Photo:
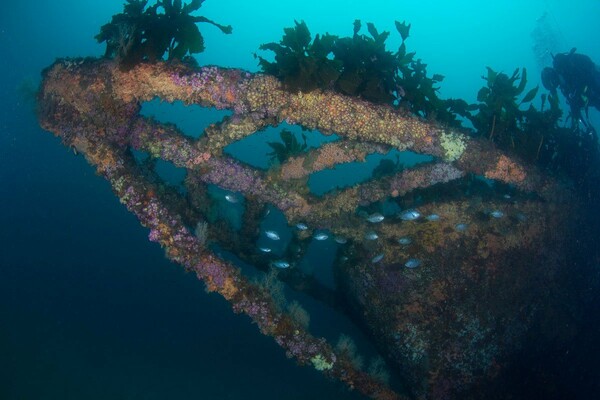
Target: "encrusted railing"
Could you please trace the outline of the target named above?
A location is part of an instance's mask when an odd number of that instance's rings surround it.
[[[337,351],[323,339],[312,336],[303,325],[282,311],[266,288],[250,281],[233,265],[212,253],[209,243],[214,240],[247,261],[264,265],[264,255],[248,250],[255,248],[256,232],[266,205],[271,204],[283,212],[290,225],[305,224],[309,229],[296,231],[300,257],[316,231],[329,231],[348,246],[345,257],[355,264],[371,265],[383,260],[389,265],[408,263],[408,253],[395,241],[409,231],[416,235],[430,235],[425,248],[434,249],[437,236],[419,226],[410,228],[396,221],[384,221],[377,225],[378,244],[375,251],[364,233],[372,223],[356,213],[357,207],[403,196],[415,190],[448,183],[472,174],[512,185],[517,191],[534,193],[547,204],[559,204],[564,193],[556,183],[535,169],[496,149],[489,142],[473,140],[465,135],[404,113],[389,106],[377,105],[331,92],[318,90],[308,93],[290,93],[273,77],[217,67],[192,68],[179,64],[158,63],[138,65],[125,72],[112,60],[60,60],[46,70],[39,97],[40,120],[43,127],[61,137],[64,143],[83,155],[111,185],[122,203],[150,230],[149,238],[164,247],[169,258],[197,274],[210,291],[217,291],[230,302],[235,312],[243,312],[252,318],[263,334],[272,336],[283,349],[302,364],[308,364],[373,398],[384,399],[401,398],[384,384],[356,367],[345,353]],[[291,158],[266,172],[250,167],[222,153],[224,147],[269,126],[275,126],[283,122],[339,136],[340,140]],[[307,189],[307,176],[342,163],[363,161],[368,154],[386,152],[391,149],[408,150],[435,157],[432,162],[318,197]],[[234,114],[212,125],[197,140],[185,136],[173,125],[161,124],[140,115],[140,104],[156,97],[169,102],[180,100],[185,103],[230,110]],[[207,185],[215,185],[245,198],[244,223],[241,232],[233,232],[222,226],[202,225],[211,200],[206,191]],[[142,151],[187,170],[186,198],[165,188],[156,175],[136,162],[131,149]],[[465,220],[463,208],[460,213],[443,215],[445,226],[455,226],[452,235],[458,235],[467,222],[476,226],[477,220]],[[532,206],[517,207],[506,202],[498,215],[512,213],[515,217]],[[304,280],[304,287],[310,287],[308,278],[291,268],[283,272],[291,281]],[[314,284],[312,293],[324,300],[334,295]],[[435,204],[420,209],[421,214],[436,214]],[[192,229],[199,222],[204,229],[195,234]]]

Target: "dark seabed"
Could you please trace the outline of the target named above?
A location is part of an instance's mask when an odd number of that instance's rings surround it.
[[[165,250],[148,240],[148,230],[121,204],[108,183],[80,156],[61,144],[60,140],[40,127],[35,111],[35,92],[41,81],[41,71],[60,57],[101,57],[105,48],[93,39],[101,26],[122,9],[122,1],[38,1],[5,4],[0,14],[0,290],[0,399],[360,399],[365,397],[308,366],[297,366],[271,337],[263,336],[247,316],[233,313],[231,305],[217,293],[206,293],[204,283],[165,257]],[[551,62],[546,52],[565,52],[574,47],[600,64],[599,1],[583,0],[566,5],[554,0],[510,1],[500,3],[425,1],[412,4],[392,0],[316,2],[208,0],[198,12],[220,23],[233,25],[233,35],[225,35],[207,24],[200,24],[207,50],[196,57],[200,65],[213,65],[259,71],[254,55],[260,44],[280,40],[284,27],[293,26],[295,20],[305,20],[313,34],[328,32],[342,36],[351,35],[355,18],[392,32],[389,47],[399,46],[394,19],[413,24],[409,46],[428,66],[428,72],[446,75],[439,93],[442,98],[461,98],[474,103],[487,67],[510,74],[515,68],[528,68],[528,89],[538,84],[542,94],[541,69]],[[513,351],[509,368],[478,393],[492,393],[499,388],[510,399],[591,399],[600,397],[600,255],[594,240],[600,233],[597,191],[593,191],[578,211],[584,214],[579,237],[570,237],[569,268],[565,285],[571,305],[555,309],[562,326],[533,326],[531,336],[539,331],[556,333],[548,337],[526,336],[525,347]],[[368,360],[379,354],[366,329],[315,300],[287,289],[288,298],[297,298],[310,313],[310,331],[335,343],[341,333],[350,335]],[[224,114],[152,102],[145,105],[143,113],[197,132]],[[278,140],[278,130],[270,129],[254,148],[231,150],[250,164],[267,164],[268,141]],[[346,179],[367,179],[384,158],[394,162],[395,154],[370,158],[368,169],[348,169]],[[315,243],[307,256],[313,260],[333,259],[334,244],[330,237],[328,244]],[[310,183],[315,193],[340,183],[340,177],[325,173]],[[326,287],[335,285],[332,270],[311,271],[305,264],[299,266]],[[403,386],[397,366],[389,365],[392,388],[402,391]],[[165,167],[162,176],[181,184],[180,173]],[[402,160],[406,168],[430,158],[414,155]],[[590,122],[600,130],[600,112],[590,108]],[[322,139],[312,137],[307,144],[317,147]]]

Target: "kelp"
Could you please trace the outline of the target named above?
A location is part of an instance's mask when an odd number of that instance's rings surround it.
[[[474,115],[467,115],[468,119],[472,122],[476,135],[485,136],[502,148],[509,149],[532,161],[538,156],[537,149],[539,141],[536,133],[540,131],[532,121],[542,122],[546,120],[534,106],[530,104],[528,110],[524,111],[519,107],[532,102],[538,91],[538,85],[523,95],[527,82],[527,71],[524,67],[521,71],[515,69],[511,76],[501,72],[497,72],[487,66],[487,75],[481,77],[486,81],[486,85],[479,90],[477,96],[478,104],[474,107],[478,112]],[[558,120],[548,121],[550,125],[555,124]],[[545,130],[548,124],[544,123]],[[531,144],[537,142],[535,146]]]
[[[317,88],[327,88],[332,86],[339,76],[341,67],[340,62],[328,58],[333,50],[333,45],[337,37],[329,34],[316,35],[313,40],[305,22],[295,22],[295,28],[284,28],[284,35],[279,43],[272,42],[261,45],[259,50],[267,50],[275,53],[275,60],[271,62],[260,56],[255,55],[259,60],[259,64],[263,71],[279,78],[290,91],[295,92],[302,91],[307,92]]]
[[[502,150],[513,153],[530,162],[534,162],[548,171],[565,173],[583,189],[595,169],[594,165],[600,160],[597,143],[593,141],[590,135],[560,125],[563,113],[559,106],[559,100],[555,94],[541,94],[539,109],[534,106],[533,102],[538,92],[538,86],[525,92],[527,81],[527,72],[524,67],[520,72],[518,68],[510,76],[487,67],[487,75],[482,77],[487,84],[479,90],[477,98],[478,104],[473,105],[478,112],[473,115],[468,113],[467,118],[472,122],[475,136],[483,136],[494,142]],[[527,104],[527,109],[521,108]]]
[[[361,97],[376,103],[391,103],[395,98],[396,85],[395,77],[399,64],[397,57],[391,52],[386,49],[385,42],[389,36],[389,32],[379,33],[374,24],[368,22],[367,27],[369,35],[359,34],[362,25],[360,20],[355,20],[352,37],[337,38],[333,47],[334,60],[339,60],[342,66],[341,74],[334,87],[340,92],[352,96]]]
[[[306,136],[303,132],[301,135],[303,142],[301,144],[293,133],[285,128],[280,131],[280,138],[282,142],[267,142],[267,144],[274,150],[268,154],[272,160],[276,160],[281,164],[291,157],[300,155],[307,150]]]
[[[142,61],[155,61],[163,59],[166,53],[167,60],[191,60],[191,55],[203,52],[205,48],[203,37],[196,24],[202,22],[211,24],[220,29],[223,33],[230,34],[232,30],[231,26],[221,25],[203,16],[194,16],[190,14],[200,8],[204,0],[193,0],[187,4],[183,4],[181,0],[159,0],[154,5],[148,6],[148,0],[126,0],[123,12],[113,16],[111,22],[102,26],[99,33],[95,37],[99,43],[106,43],[105,57],[116,58],[126,67],[130,67]]]
[[[378,104],[389,104],[407,109],[411,112],[426,117],[435,117],[446,125],[459,126],[458,115],[465,116],[469,107],[467,103],[459,99],[442,100],[437,96],[438,85],[443,79],[443,75],[436,74],[431,77],[427,75],[426,64],[419,59],[415,60],[415,52],[408,52],[405,41],[409,37],[411,25],[404,22],[395,21],[395,27],[402,40],[400,47],[395,53],[387,50],[386,43],[390,33],[386,31],[379,32],[373,23],[366,24],[368,34],[361,34],[362,24],[361,20],[354,20],[352,37],[340,37],[328,34],[322,35],[317,34],[313,39],[305,22],[296,22],[294,27],[284,29],[284,35],[278,43],[273,42],[260,45],[260,50],[274,52],[274,60],[270,61],[258,55],[259,65],[264,72],[276,76],[292,92],[302,91],[306,92],[316,89],[333,90],[354,97],[360,97]]]

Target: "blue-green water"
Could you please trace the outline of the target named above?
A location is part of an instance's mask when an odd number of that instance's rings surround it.
[[[28,89],[39,82],[40,71],[59,57],[101,56],[105,48],[92,39],[101,25],[122,9],[122,1],[34,1],[3,4],[0,19],[0,399],[324,399],[361,398],[309,368],[297,367],[271,339],[260,335],[248,318],[233,314],[228,304],[217,295],[205,293],[201,282],[166,260],[158,245],[147,240],[147,233],[114,197],[108,184],[82,159],[60,145],[60,141],[38,127]],[[446,75],[439,94],[474,101],[486,66],[509,73],[518,67],[528,67],[531,86],[538,84],[541,65],[536,58],[531,34],[539,18],[546,14],[557,51],[567,51],[573,47],[600,63],[600,1],[587,0],[564,2],[546,0],[489,2],[475,1],[308,1],[298,2],[270,1],[207,0],[199,13],[234,28],[234,34],[225,36],[211,26],[201,26],[206,42],[206,52],[197,56],[199,63],[258,70],[253,54],[261,43],[280,40],[283,28],[304,19],[313,33],[327,32],[344,36],[352,34],[352,23],[357,18],[394,32],[394,19],[413,24],[407,46],[428,64],[428,72]],[[555,364],[546,365],[559,393],[582,399],[598,395],[600,341],[590,340],[598,330],[598,317],[591,313],[588,326],[579,327],[585,348],[574,343],[567,348],[549,349]],[[400,41],[393,33],[388,44],[393,49]],[[592,111],[592,121],[599,125],[600,115]],[[328,327],[318,327],[326,334]]]

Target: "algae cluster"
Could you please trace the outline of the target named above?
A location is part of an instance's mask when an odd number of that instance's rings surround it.
[[[196,24],[202,22],[211,24],[220,29],[223,33],[230,34],[232,30],[231,26],[221,25],[203,16],[194,16],[190,14],[200,8],[204,0],[193,0],[186,4],[179,0],[160,0],[148,7],[148,0],[127,0],[123,12],[113,16],[111,22],[102,26],[99,33],[95,38],[99,43],[106,42],[105,57],[117,57],[124,66],[132,66],[142,61],[154,61],[163,59],[165,53],[168,60],[194,60],[189,56],[205,51],[204,40]]]

